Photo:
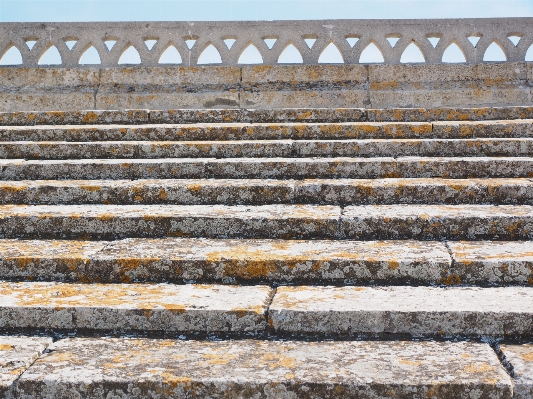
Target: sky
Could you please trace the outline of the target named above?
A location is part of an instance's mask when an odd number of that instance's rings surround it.
[[[512,17],[533,16],[533,0],[228,0],[66,0],[0,0],[0,22],[120,21],[199,21],[222,20],[273,20],[296,19],[322,19],[429,18]]]
[[[533,0],[142,0],[0,0],[0,22],[63,22],[86,21],[202,21],[324,19],[366,19],[445,18],[533,17]],[[19,51],[12,47],[9,52],[2,55],[0,64],[5,65],[19,64],[21,60]],[[464,58],[459,48],[448,48],[443,61],[462,62]],[[334,47],[323,53],[321,60],[328,63],[343,62]],[[406,62],[424,62],[416,47],[405,52],[402,60]],[[369,48],[360,62],[379,62],[381,55],[378,49]],[[503,61],[503,52],[495,45],[490,47],[486,54],[487,60]],[[218,52],[208,48],[200,59],[206,63],[213,63],[220,59]],[[41,57],[41,63],[46,65],[58,62],[59,53],[55,54],[53,48]],[[80,62],[88,64],[100,63],[95,50],[84,53]],[[122,63],[138,63],[138,53],[131,47],[123,56]],[[241,58],[242,63],[255,63],[263,61],[252,51],[244,53]],[[300,54],[292,52],[289,47],[286,53],[282,54],[284,60],[290,62],[301,59]],[[174,64],[180,55],[168,58]],[[533,49],[526,56],[533,60]]]

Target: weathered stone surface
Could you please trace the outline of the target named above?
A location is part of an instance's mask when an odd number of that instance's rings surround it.
[[[230,205],[239,204],[247,204],[256,205],[294,202],[294,181],[258,179],[237,179],[233,180],[223,179],[177,179],[143,180],[60,180],[14,181],[0,182],[0,204],[84,204],[88,203],[101,204],[224,204]],[[532,189],[522,188],[524,201],[531,197],[533,201],[533,182],[531,182]],[[507,191],[509,197],[516,191],[511,184]],[[320,198],[316,198],[310,203],[321,203]]]
[[[192,239],[169,238],[165,239],[131,239],[109,242],[51,240],[0,240],[0,276],[5,279],[18,280],[24,279],[87,282],[187,282],[260,283],[277,284],[282,283],[383,284],[436,284],[450,280],[451,259],[444,243],[408,241],[344,241],[254,240],[242,239],[234,240]]]
[[[165,159],[91,159],[47,160],[25,160],[21,159],[7,160],[0,159],[0,180],[23,180],[30,179],[34,180],[69,179],[118,179],[159,178],[200,178],[205,176],[205,165],[209,158],[169,158]]]
[[[200,204],[240,204],[263,205],[279,203],[352,205],[379,204],[504,204],[513,205],[518,204],[533,205],[533,181],[529,179],[453,179],[423,178],[401,179],[390,178],[386,179],[315,179],[293,180],[251,179],[216,179],[106,180],[48,180],[0,181],[0,204],[183,204],[187,205]]]
[[[533,122],[530,118],[526,120],[509,120],[487,121],[475,121],[445,122],[434,122],[432,125],[432,133],[435,137],[472,138],[498,138],[509,137],[522,138],[533,137]]]
[[[343,211],[341,223],[345,237],[356,239],[426,239],[478,240],[482,239],[499,240],[533,240],[533,207],[523,205],[519,206],[465,205],[369,205],[367,206],[347,206]]]
[[[382,204],[493,204],[516,204],[533,205],[533,181],[529,179],[454,179],[424,178],[404,179],[389,178],[385,179],[308,179],[295,182],[295,201],[299,203],[311,203],[345,205]],[[5,194],[9,199],[15,195],[9,192]],[[0,192],[4,192],[2,183],[0,183]],[[8,184],[18,184],[14,182]]]
[[[240,68],[234,67],[200,66],[196,67],[152,67],[110,68],[102,69],[100,73],[98,92],[95,97],[94,109],[115,110],[147,108],[160,109],[187,108],[223,108],[240,107],[239,94]]]
[[[138,124],[149,123],[149,110],[137,109],[135,110],[125,110],[121,111],[113,110],[86,110],[54,111],[30,111],[0,112],[0,123],[2,127],[9,126],[19,126],[26,127],[42,125],[76,125],[80,124],[84,125],[107,124]]]
[[[503,357],[503,362],[512,370],[513,382],[513,398],[518,399],[528,399],[533,397],[533,344],[526,344],[522,345],[501,345],[500,349]]]
[[[308,108],[290,107],[292,108],[268,109],[252,109],[248,108],[232,109],[189,110],[185,109],[150,110],[150,121],[153,123],[234,123],[238,122],[243,123],[286,123],[297,122],[301,123],[306,122],[325,122],[332,123],[361,121],[366,119],[366,113],[364,109],[360,108]]]
[[[14,283],[0,282],[0,328],[44,328],[66,330],[142,331],[210,333],[214,332],[255,333],[263,330],[266,326],[265,314],[271,298],[271,288],[264,286],[190,285],[146,284],[78,284],[34,282]]]
[[[217,159],[211,158],[101,159],[47,160],[0,159],[0,180],[95,179],[149,179],[182,178],[266,179],[275,178],[279,179],[328,178],[427,178],[431,177],[454,178],[497,178],[501,177],[518,178],[533,177],[533,157],[413,157],[395,158],[388,157],[370,158],[337,157],[333,158],[227,158]]]
[[[533,107],[529,106],[517,106],[505,105],[507,106],[472,108],[464,108],[455,106],[442,108],[397,108],[393,107],[381,109],[367,109],[366,114],[369,121],[395,121],[414,122],[437,121],[470,121],[501,120],[528,119],[533,118]]]
[[[4,205],[0,207],[0,237],[5,238],[46,238],[115,239],[129,237],[186,237],[190,236],[220,238],[232,237],[239,238],[331,238],[338,235],[338,225],[341,213],[340,208],[332,206],[280,205],[250,206],[196,205],[187,206],[171,205],[44,205],[40,206]]]
[[[108,159],[135,158],[145,159],[166,158],[194,158],[273,157],[291,157],[294,145],[290,140],[272,140],[250,141],[238,140],[240,141],[189,141],[185,142],[165,141],[148,141],[134,142],[130,141],[110,142],[73,143],[57,142],[0,142],[0,158],[49,159],[103,158]],[[501,143],[487,143],[483,146],[478,145],[481,153],[495,146],[501,147],[498,153],[503,154],[511,153],[520,156],[521,152],[528,151],[529,142],[517,142]],[[331,149],[334,155],[335,149]]]
[[[309,139],[340,139],[405,138],[420,138],[431,137],[432,125],[428,123],[376,122],[316,123],[282,123],[276,121],[269,123],[211,123],[179,124],[101,125],[27,126],[0,126],[0,140],[5,141],[71,141],[76,142],[99,141],[158,141],[171,140],[175,141],[196,140],[269,140],[292,139],[296,140]],[[444,132],[446,138],[451,138],[450,134]],[[511,132],[508,137],[514,137]]]
[[[22,373],[28,369],[31,365],[53,341],[49,338],[14,336],[0,336],[0,395],[2,398],[7,397],[11,397],[12,393],[11,391],[13,383],[17,380]]]
[[[279,333],[299,335],[351,336],[381,334],[396,334],[449,336],[480,336],[484,335],[497,336],[521,335],[530,336],[533,332],[533,288],[516,287],[494,288],[455,287],[451,288],[417,287],[321,287],[304,286],[300,287],[279,287],[269,309],[269,323]]]
[[[284,65],[282,66],[246,66],[242,68],[241,101],[241,107],[253,107],[270,109],[281,108],[310,107],[344,107],[348,104],[354,107],[363,107],[367,102],[367,72],[364,65],[337,66],[332,69],[328,66],[314,65],[304,66]]]
[[[23,280],[76,281],[87,282],[87,269],[91,261],[91,257],[103,249],[109,243],[102,241],[30,240],[8,240],[0,240],[0,278],[12,280]]]
[[[367,126],[380,126],[372,122],[399,122],[405,124],[416,122],[434,122],[436,126],[441,125],[437,121],[472,121],[496,121],[495,125],[513,125],[520,128],[531,137],[529,122],[521,123],[520,119],[533,119],[533,106],[505,106],[503,107],[467,108],[395,108],[375,109],[353,108],[290,108],[268,109],[233,108],[217,109],[179,109],[157,110],[150,109],[114,110],[26,111],[0,112],[0,121],[3,126],[73,125],[93,125],[98,124],[103,127],[107,124],[191,124],[234,123],[258,124],[265,123],[328,123],[336,124],[350,122],[368,122]]]
[[[79,109],[84,110],[95,109],[95,96],[97,91],[99,79],[99,73],[96,69],[74,68],[0,68],[0,111],[46,111]]]
[[[512,382],[488,344],[417,342],[276,342],[246,340],[213,342],[121,339],[66,339],[54,344],[51,352],[42,357],[17,383],[17,394],[20,399],[70,397],[103,398],[112,396],[134,398],[187,397],[222,397],[276,399],[302,398],[317,399],[340,398],[415,398],[470,399],[479,398],[510,399],[512,395]]]
[[[531,105],[529,85],[527,79],[526,62],[508,62],[504,63],[469,65],[454,64],[428,65],[369,65],[369,98],[372,108],[405,107],[417,107],[436,108],[450,106],[469,106],[478,107],[484,105],[496,106],[511,105]]]
[[[472,284],[492,284],[499,285],[509,283],[515,283],[533,285],[533,241],[499,242],[490,241],[470,242],[447,242],[453,261],[453,274],[457,276],[458,281],[466,280]]]

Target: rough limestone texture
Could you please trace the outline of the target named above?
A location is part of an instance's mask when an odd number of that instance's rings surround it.
[[[484,138],[482,139],[401,139],[379,140],[272,140],[180,141],[132,141],[78,142],[36,141],[14,142],[0,142],[0,159],[36,159],[44,160],[81,158],[124,159],[139,158],[143,159],[164,158],[260,158],[307,157],[384,157],[391,156],[474,157],[478,156],[497,157],[527,157],[533,153],[533,139],[523,138]]]
[[[118,398],[206,397],[215,398],[293,399],[364,398],[382,399],[389,398],[477,399],[481,398],[508,399],[512,398],[512,382],[488,344],[417,342],[328,342],[228,341],[211,342],[134,339],[65,339],[54,344],[51,351],[38,360],[17,382],[16,393],[19,399],[81,397],[89,399]]]
[[[446,121],[443,125],[444,129],[438,129],[440,124],[434,123],[434,128],[445,134],[448,126],[459,126],[470,125],[480,133],[477,137],[485,137],[483,131],[477,127],[486,126],[491,132],[514,134],[505,127],[514,125],[522,137],[531,137],[531,126],[525,120],[533,118],[533,106],[501,106],[497,107],[467,108],[457,107],[417,108],[395,108],[375,109],[353,108],[296,108],[262,109],[245,108],[235,109],[172,109],[86,110],[51,111],[26,111],[0,112],[0,121],[3,126],[73,125],[91,125],[122,124],[130,125],[154,123],[159,124],[204,124],[223,123],[256,124],[267,123],[277,125],[284,123],[290,124],[295,122],[304,123],[326,123],[337,124],[345,122],[367,122],[369,126],[380,126],[372,122],[399,122],[405,126],[409,123],[423,122]],[[449,121],[461,121],[461,124],[450,124]],[[485,125],[482,121],[495,121]]]
[[[22,373],[26,371],[31,365],[43,352],[52,342],[52,338],[38,337],[10,336],[0,336],[0,398],[9,397],[12,393],[11,391],[12,385]]]
[[[533,206],[523,206],[463,205],[369,205],[367,206],[351,206],[344,208],[342,216],[342,226],[345,237],[356,239],[370,239],[378,237],[382,239],[429,239],[478,240],[482,239],[495,240],[533,240]]]
[[[487,284],[501,285],[513,283],[533,285],[533,241],[498,242],[494,241],[472,242],[464,241],[460,242],[447,242],[453,261],[453,270],[459,281],[463,280],[473,284]]]
[[[129,239],[109,242],[103,241],[29,240],[0,240],[0,276],[17,281],[23,279],[86,282],[167,282],[182,283],[186,282],[261,283],[314,283],[327,282],[337,284],[439,284],[443,282],[455,283],[455,276],[450,276],[451,258],[444,243],[408,241],[350,241],[250,240],[246,239],[228,240],[170,238],[166,239]]]
[[[507,344],[500,347],[503,362],[511,371],[513,378],[513,398],[518,399],[529,399],[533,397],[533,344],[513,345],[507,345]]]
[[[122,285],[118,284],[76,284],[31,282],[21,283],[1,282],[0,287],[0,328],[30,328],[93,331],[97,330],[127,332],[152,331],[174,333],[211,333],[216,332],[239,333],[255,333],[266,328],[265,314],[271,298],[271,288],[264,286],[195,285],[141,284]]]
[[[122,204],[126,205],[143,204],[204,205],[212,204],[241,205],[296,204],[348,205],[395,204],[462,204],[533,205],[533,179],[521,178],[465,179],[415,178],[407,179],[388,178],[384,179],[316,179],[294,180],[256,179],[151,179],[125,180],[50,180],[0,181],[0,204],[32,204],[36,205],[75,204]]]
[[[512,287],[498,288],[459,287],[449,288],[419,287],[323,287],[301,286],[299,287],[279,287],[269,309],[269,321],[276,332],[294,335],[311,335],[348,336],[388,334],[429,335],[449,337],[454,336],[527,336],[533,333],[533,288]]]
[[[1,68],[1,111],[70,111],[75,109],[120,110],[150,108],[162,110],[181,108],[195,109],[254,108],[270,109],[311,107],[324,108],[346,107],[385,108],[393,107],[413,108],[505,106],[514,105],[531,106],[528,72],[529,64],[522,61],[471,65],[344,65],[214,66],[173,66],[105,68],[72,68],[58,67],[36,68]]]
[[[337,235],[341,209],[334,206],[285,205],[243,206],[206,205],[181,206],[177,205],[72,205],[67,206],[55,205],[28,206],[22,205],[2,205],[0,209],[0,236],[4,238],[43,238],[114,239],[130,237],[177,237],[188,236],[219,238],[331,238]]]
[[[276,179],[334,178],[376,179],[381,178],[452,178],[456,179],[475,178],[533,178],[533,157],[489,157],[485,156],[465,157],[434,157],[412,156],[395,158],[389,157],[345,157],[265,158],[228,158],[216,159],[212,158],[108,159],[29,160],[19,159],[0,159],[0,180],[102,179],[154,179],[175,178]]]

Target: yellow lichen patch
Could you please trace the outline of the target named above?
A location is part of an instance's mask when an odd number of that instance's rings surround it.
[[[158,196],[161,200],[166,200],[168,196],[168,194],[165,189],[160,189]]]
[[[2,185],[4,184],[0,185],[0,190],[7,194],[14,194],[25,190],[26,188],[27,190],[27,186],[23,185],[18,186],[12,185]]]
[[[14,349],[14,346],[7,344],[0,344],[0,351],[9,351]]]
[[[101,186],[82,185],[81,185],[77,186],[81,189],[91,192],[101,191]]]
[[[165,309],[176,313],[181,314],[186,312],[186,307],[182,305],[176,304],[166,304],[164,303],[160,305]]]
[[[188,190],[196,193],[197,192],[199,191],[204,187],[200,184],[190,184],[186,186]]]
[[[370,89],[373,90],[386,90],[395,89],[399,88],[399,84],[395,81],[391,81],[393,82],[374,82],[370,85]]]
[[[208,359],[207,362],[208,364],[219,365],[224,365],[228,364],[231,360],[234,360],[238,358],[238,355],[231,354],[227,353],[217,354],[219,353],[204,353],[201,357]]]
[[[457,285],[461,284],[461,280],[459,276],[454,274],[452,274],[445,278],[441,278],[443,279],[441,280],[443,284],[449,286],[453,285]]]
[[[109,221],[113,219],[114,219],[114,215],[109,213],[105,213],[97,216],[97,219],[101,221]]]
[[[388,269],[392,271],[397,269],[399,266],[399,262],[396,260],[392,260],[388,262]]]
[[[493,366],[482,363],[473,363],[464,367],[463,370],[468,373],[481,373],[489,371],[494,369],[494,367]]]
[[[164,372],[159,375],[163,378],[163,383],[167,384],[173,389],[178,388],[176,387],[181,386],[185,389],[191,389],[192,387],[193,380],[191,378],[187,377],[180,376],[176,376],[167,372]]]
[[[525,354],[521,354],[519,355],[521,358],[522,359],[529,362],[533,362],[533,352]]]
[[[89,112],[83,117],[82,122],[85,123],[93,123],[97,121],[98,119],[98,115],[94,112]]]
[[[416,367],[421,365],[424,363],[421,361],[413,361],[405,358],[401,358],[397,361],[401,364],[409,365],[410,366],[414,366]]]
[[[305,112],[300,114],[298,114],[297,119],[301,120],[304,119],[308,119],[312,114],[312,112],[310,111]]]

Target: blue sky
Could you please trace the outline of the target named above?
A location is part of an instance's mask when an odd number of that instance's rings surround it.
[[[145,20],[155,21],[260,20],[291,19],[325,19],[346,18],[351,19],[374,18],[456,18],[479,17],[517,17],[526,16],[533,17],[533,0],[328,0],[157,0],[0,0],[0,22],[9,22],[101,21],[124,21]]]

